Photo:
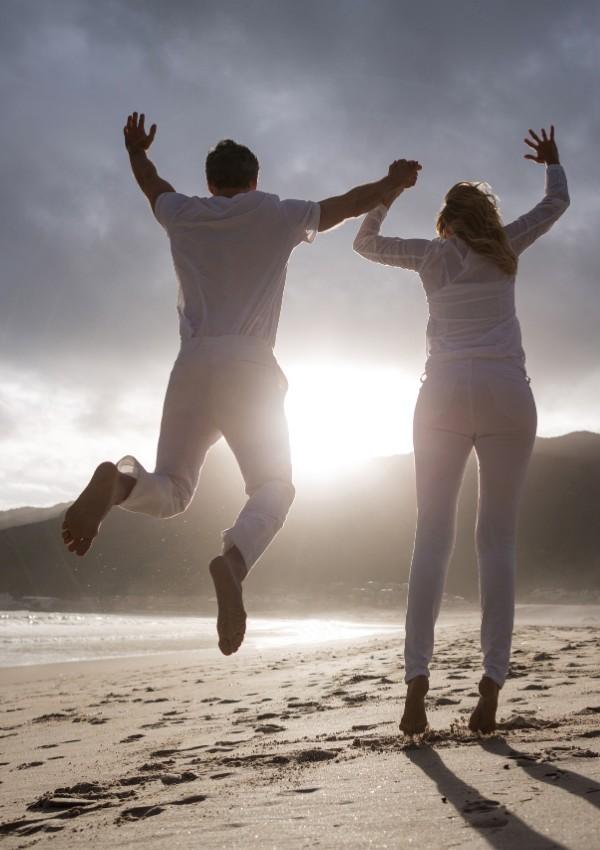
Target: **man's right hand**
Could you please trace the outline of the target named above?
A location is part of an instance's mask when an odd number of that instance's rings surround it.
[[[155,137],[157,127],[154,123],[147,134],[144,127],[145,116],[142,112],[138,118],[138,113],[135,112],[128,116],[127,122],[124,130],[125,146],[130,155],[141,150],[145,151],[150,147]]]
[[[383,201],[387,206],[403,189],[415,185],[421,165],[416,161],[398,160],[390,165],[387,176],[376,182],[355,187],[343,195],[326,199],[320,202],[320,220],[318,231],[322,232],[330,229],[348,218],[359,216],[372,209]]]
[[[400,189],[408,188],[414,186],[417,180],[418,172],[423,168],[418,161],[401,159],[393,162],[389,167],[388,172],[388,176],[392,182],[395,188]]]

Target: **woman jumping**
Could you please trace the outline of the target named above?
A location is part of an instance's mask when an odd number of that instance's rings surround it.
[[[383,203],[367,215],[354,242],[354,250],[371,261],[419,272],[430,308],[427,332],[428,353],[425,375],[414,413],[414,444],[418,517],[410,575],[406,623],[405,660],[406,702],[400,728],[406,735],[422,733],[427,727],[425,705],[434,640],[434,629],[440,608],[447,569],[454,542],[456,506],[466,461],[474,447],[478,459],[479,477],[476,540],[482,614],[481,633],[484,673],[479,685],[480,699],[468,722],[471,731],[488,733],[494,730],[499,691],[508,673],[514,615],[515,558],[518,505],[536,433],[536,408],[527,376],[519,323],[515,310],[515,280],[519,255],[552,226],[570,204],[566,181],[551,126],[550,133],[531,131],[525,142],[534,151],[524,157],[546,166],[546,195],[531,211],[503,227],[495,198],[486,184],[461,181],[450,189],[437,220],[437,240],[380,237],[379,230],[390,206],[402,190],[386,196]]]

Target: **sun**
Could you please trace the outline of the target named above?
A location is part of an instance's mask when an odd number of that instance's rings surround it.
[[[408,376],[396,367],[365,365],[332,361],[288,366],[289,389],[286,404],[295,477],[330,477],[337,472],[360,464],[373,457],[409,452],[412,448],[412,415],[419,385],[418,380]]]

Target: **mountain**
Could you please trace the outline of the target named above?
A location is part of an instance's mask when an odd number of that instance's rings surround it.
[[[2,529],[41,522],[47,519],[51,519],[63,513],[70,503],[61,503],[48,507],[33,507],[27,506],[11,509],[4,511],[0,511],[0,530]]]
[[[219,549],[220,531],[230,524],[245,499],[240,475],[225,449],[219,448],[210,455],[192,505],[185,514],[170,520],[158,520],[117,510],[112,512],[90,554],[81,560],[64,550],[59,532],[62,512],[47,519],[0,529],[0,592],[15,596],[50,596],[73,601],[92,598],[98,605],[116,599],[180,599],[182,605],[212,591],[205,565]],[[286,526],[248,580],[248,592],[266,602],[303,598],[319,609],[336,600],[348,602],[401,597],[408,577],[415,519],[413,457],[407,455],[373,459],[367,466],[327,483],[301,485]],[[561,589],[579,594],[600,593],[600,434],[576,433],[562,437],[537,440],[527,480],[520,525],[518,587],[521,594],[543,589]],[[474,513],[476,502],[476,466],[473,458],[467,468],[459,506],[456,546],[449,573],[447,592],[473,599],[477,598],[477,579],[473,540]],[[0,527],[7,522],[7,513],[18,519],[26,515],[11,511],[0,516]]]

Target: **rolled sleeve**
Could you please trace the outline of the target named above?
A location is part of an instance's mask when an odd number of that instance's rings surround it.
[[[317,234],[320,221],[320,205],[316,202],[291,199],[281,200],[282,207],[291,231],[293,242],[296,245],[302,242],[312,242]]]
[[[175,192],[164,192],[157,197],[154,207],[154,215],[157,220],[166,231],[175,223],[179,214],[189,200],[188,196]]]

